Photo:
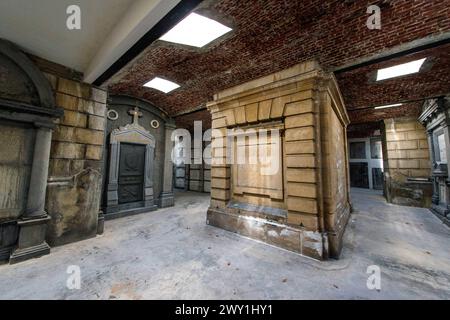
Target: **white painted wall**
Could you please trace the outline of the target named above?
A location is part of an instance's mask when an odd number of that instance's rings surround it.
[[[0,37],[14,42],[26,51],[43,58],[85,73],[85,80],[90,83],[100,75],[163,17],[181,1],[178,0],[17,0],[0,0]],[[81,30],[68,30],[66,26],[67,14],[66,12],[68,5],[78,4],[81,9]]]

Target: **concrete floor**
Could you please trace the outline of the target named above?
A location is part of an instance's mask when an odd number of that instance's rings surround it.
[[[356,211],[348,227],[342,259],[338,261],[319,262],[212,227],[205,225],[205,214],[209,199],[208,195],[189,193],[178,194],[176,207],[106,222],[104,236],[53,249],[51,255],[17,265],[0,265],[0,299],[450,299],[450,230],[427,210],[386,204],[382,197],[367,191],[353,190],[353,200]],[[381,269],[381,291],[368,290],[366,284],[368,276],[366,270],[369,265],[378,265]],[[65,285],[69,276],[66,272],[69,265],[78,265],[81,269],[81,290],[69,290]]]

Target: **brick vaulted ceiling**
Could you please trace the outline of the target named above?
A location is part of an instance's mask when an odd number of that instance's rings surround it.
[[[436,36],[450,31],[450,0],[328,0],[205,0],[193,11],[208,16],[234,29],[231,33],[204,48],[200,49],[158,41],[152,44],[107,83],[112,94],[127,94],[148,100],[173,116],[199,107],[211,100],[214,93],[224,89],[289,67],[302,61],[316,59],[324,69],[331,71],[359,59],[381,53],[391,48],[430,36]],[[406,104],[401,108],[374,112],[372,106],[417,100],[450,92],[450,45],[443,45],[426,51],[337,74],[339,84],[352,120],[358,122],[370,121],[407,112],[418,112],[419,102]],[[432,57],[426,70],[417,75],[376,83],[372,79],[376,69],[423,57]],[[167,95],[142,86],[155,76],[163,77],[179,83],[182,87]],[[368,5],[379,5],[382,11],[382,30],[369,30],[366,25]],[[208,120],[207,110],[180,117],[179,123],[184,126],[196,119]]]

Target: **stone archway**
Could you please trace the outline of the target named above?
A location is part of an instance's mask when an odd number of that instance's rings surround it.
[[[0,130],[7,130],[9,143],[0,145],[0,160],[3,165],[0,171],[0,179],[5,180],[8,175],[14,183],[7,184],[8,192],[6,197],[0,199],[0,231],[5,234],[0,243],[0,260],[9,259],[10,263],[14,263],[49,253],[50,248],[45,241],[45,236],[47,224],[50,219],[45,210],[45,203],[52,132],[54,125],[54,120],[64,115],[62,109],[56,107],[51,86],[46,78],[24,53],[12,43],[0,39],[0,107]],[[11,201],[17,192],[16,201]],[[23,159],[23,154],[28,160]]]

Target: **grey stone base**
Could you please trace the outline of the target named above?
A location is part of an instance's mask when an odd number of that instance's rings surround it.
[[[157,210],[158,207],[155,205],[151,205],[153,206],[134,208],[126,210],[123,210],[115,212],[110,212],[104,215],[104,219],[107,220],[111,220],[128,216],[135,215],[143,213],[145,213]]]
[[[304,229],[292,227],[281,223],[271,221],[261,218],[230,213],[222,209],[216,209],[210,207],[207,213],[207,224],[213,226],[220,228],[257,240],[291,251],[319,260],[327,259],[327,244],[328,240],[326,235],[318,232],[308,231]]]
[[[36,258],[46,255],[50,253],[50,249],[49,245],[45,242],[35,246],[22,249],[16,249],[11,256],[9,261],[11,265],[12,264],[22,262],[29,259]]]
[[[2,247],[4,248],[0,248],[0,264],[4,264],[8,263],[11,255],[14,248],[15,247]]]
[[[174,194],[172,193],[162,193],[160,199],[160,207],[163,208],[170,207],[174,206]]]
[[[432,205],[430,211],[436,216],[445,224],[450,227],[450,214],[446,213],[448,212],[448,209],[441,207],[437,205]]]
[[[343,237],[347,226],[350,219],[351,214],[353,210],[350,203],[349,206],[342,209],[342,211],[337,216],[339,217],[339,221],[336,226],[336,231],[327,233],[328,243],[328,253],[329,257],[335,259],[339,259],[341,253],[343,248]]]
[[[19,234],[17,246],[10,257],[10,263],[12,264],[24,261],[28,259],[40,257],[50,253],[50,247],[45,241],[47,226],[50,219],[48,215],[44,214],[38,217],[24,218],[18,221],[19,230]]]
[[[104,233],[104,225],[105,217],[102,211],[100,211],[98,215],[97,231],[97,235],[100,235]]]

